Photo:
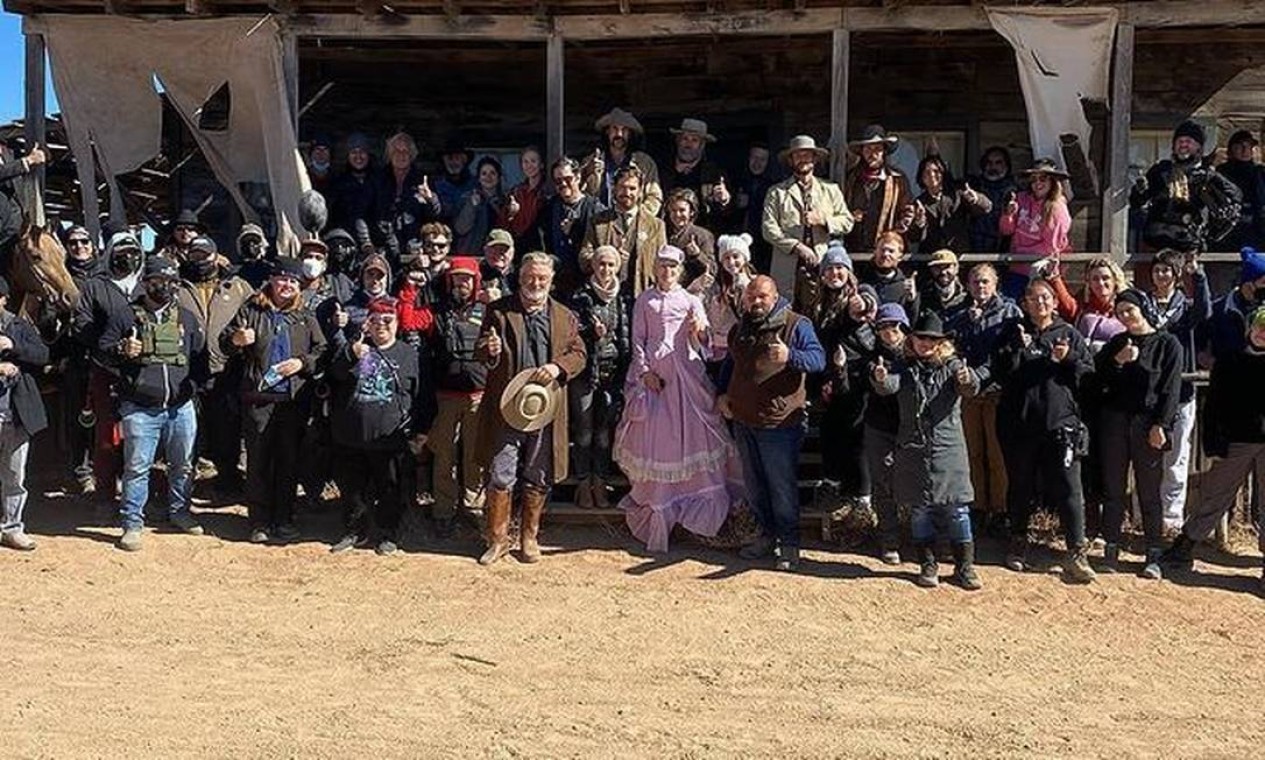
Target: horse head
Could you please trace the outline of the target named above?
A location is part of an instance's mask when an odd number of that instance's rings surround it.
[[[16,290],[26,295],[36,298],[60,312],[68,312],[78,304],[79,290],[66,267],[66,252],[57,237],[49,232],[45,227],[25,221],[21,230],[10,266],[10,278]]]

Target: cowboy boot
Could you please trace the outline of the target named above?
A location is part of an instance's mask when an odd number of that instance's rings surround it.
[[[486,498],[487,535],[488,548],[478,561],[482,565],[491,565],[508,553],[510,547],[508,535],[512,498],[511,492],[489,488]]]
[[[547,492],[543,492],[530,488],[524,488],[522,499],[522,513],[520,545],[522,560],[526,563],[536,563],[542,558],[537,538],[541,521],[547,498]]]
[[[601,477],[594,475],[591,479],[591,484],[594,508],[601,510],[611,509],[612,507],[607,490],[607,486],[605,482]]]
[[[593,480],[590,476],[579,480],[576,486],[575,496],[576,498],[576,506],[581,509],[589,510],[594,508]]]

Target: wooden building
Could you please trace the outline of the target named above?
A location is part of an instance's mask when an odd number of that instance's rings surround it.
[[[720,162],[738,166],[751,141],[779,146],[796,133],[810,133],[835,148],[834,174],[844,171],[844,144],[867,123],[881,122],[918,151],[933,137],[955,170],[973,169],[981,151],[992,144],[1010,147],[1020,168],[1031,158],[1031,124],[1013,46],[990,25],[989,9],[1039,6],[1054,14],[1086,10],[1061,3],[988,3],[977,0],[703,0],[404,0],[387,4],[374,0],[273,0],[265,3],[228,0],[3,0],[6,8],[34,19],[61,13],[196,21],[215,17],[274,18],[282,46],[285,89],[301,140],[319,131],[341,139],[354,130],[382,137],[402,127],[417,137],[425,159],[454,134],[477,151],[509,156],[526,144],[541,144],[551,156],[590,152],[596,141],[592,120],[613,106],[628,108],[646,125],[648,147],[656,157],[669,153],[669,128],[687,116],[704,118],[720,139],[709,151]],[[1258,0],[1151,0],[1098,5],[1117,13],[1109,55],[1110,85],[1102,102],[1083,104],[1094,134],[1083,154],[1098,171],[1093,195],[1076,194],[1074,247],[1122,254],[1128,249],[1126,199],[1133,169],[1165,153],[1172,126],[1193,114],[1222,141],[1232,128],[1259,129],[1265,110],[1265,3]],[[28,23],[27,87],[29,115],[43,111],[43,41]],[[38,139],[43,119],[27,118],[30,139]],[[111,213],[128,214],[128,204],[115,202]]]

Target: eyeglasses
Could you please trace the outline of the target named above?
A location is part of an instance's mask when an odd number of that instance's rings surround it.
[[[427,250],[440,249],[447,249],[451,247],[450,241],[428,241],[423,244],[423,248]]]
[[[74,246],[91,246],[91,241],[85,238],[72,238],[68,240],[68,244]]]
[[[367,318],[367,323],[375,325],[388,325],[394,323],[396,319],[395,315],[387,314],[377,314]]]
[[[554,179],[555,183],[561,185],[568,185],[573,184],[577,181],[577,177],[574,175],[567,175],[563,176],[555,176]]]

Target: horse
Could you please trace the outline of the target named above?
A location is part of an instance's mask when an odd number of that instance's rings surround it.
[[[57,237],[45,227],[25,219],[9,259],[7,275],[11,288],[9,303],[11,311],[27,318],[37,325],[48,316],[47,312],[51,308],[59,318],[66,318],[78,304],[80,292],[66,266],[67,253]]]

